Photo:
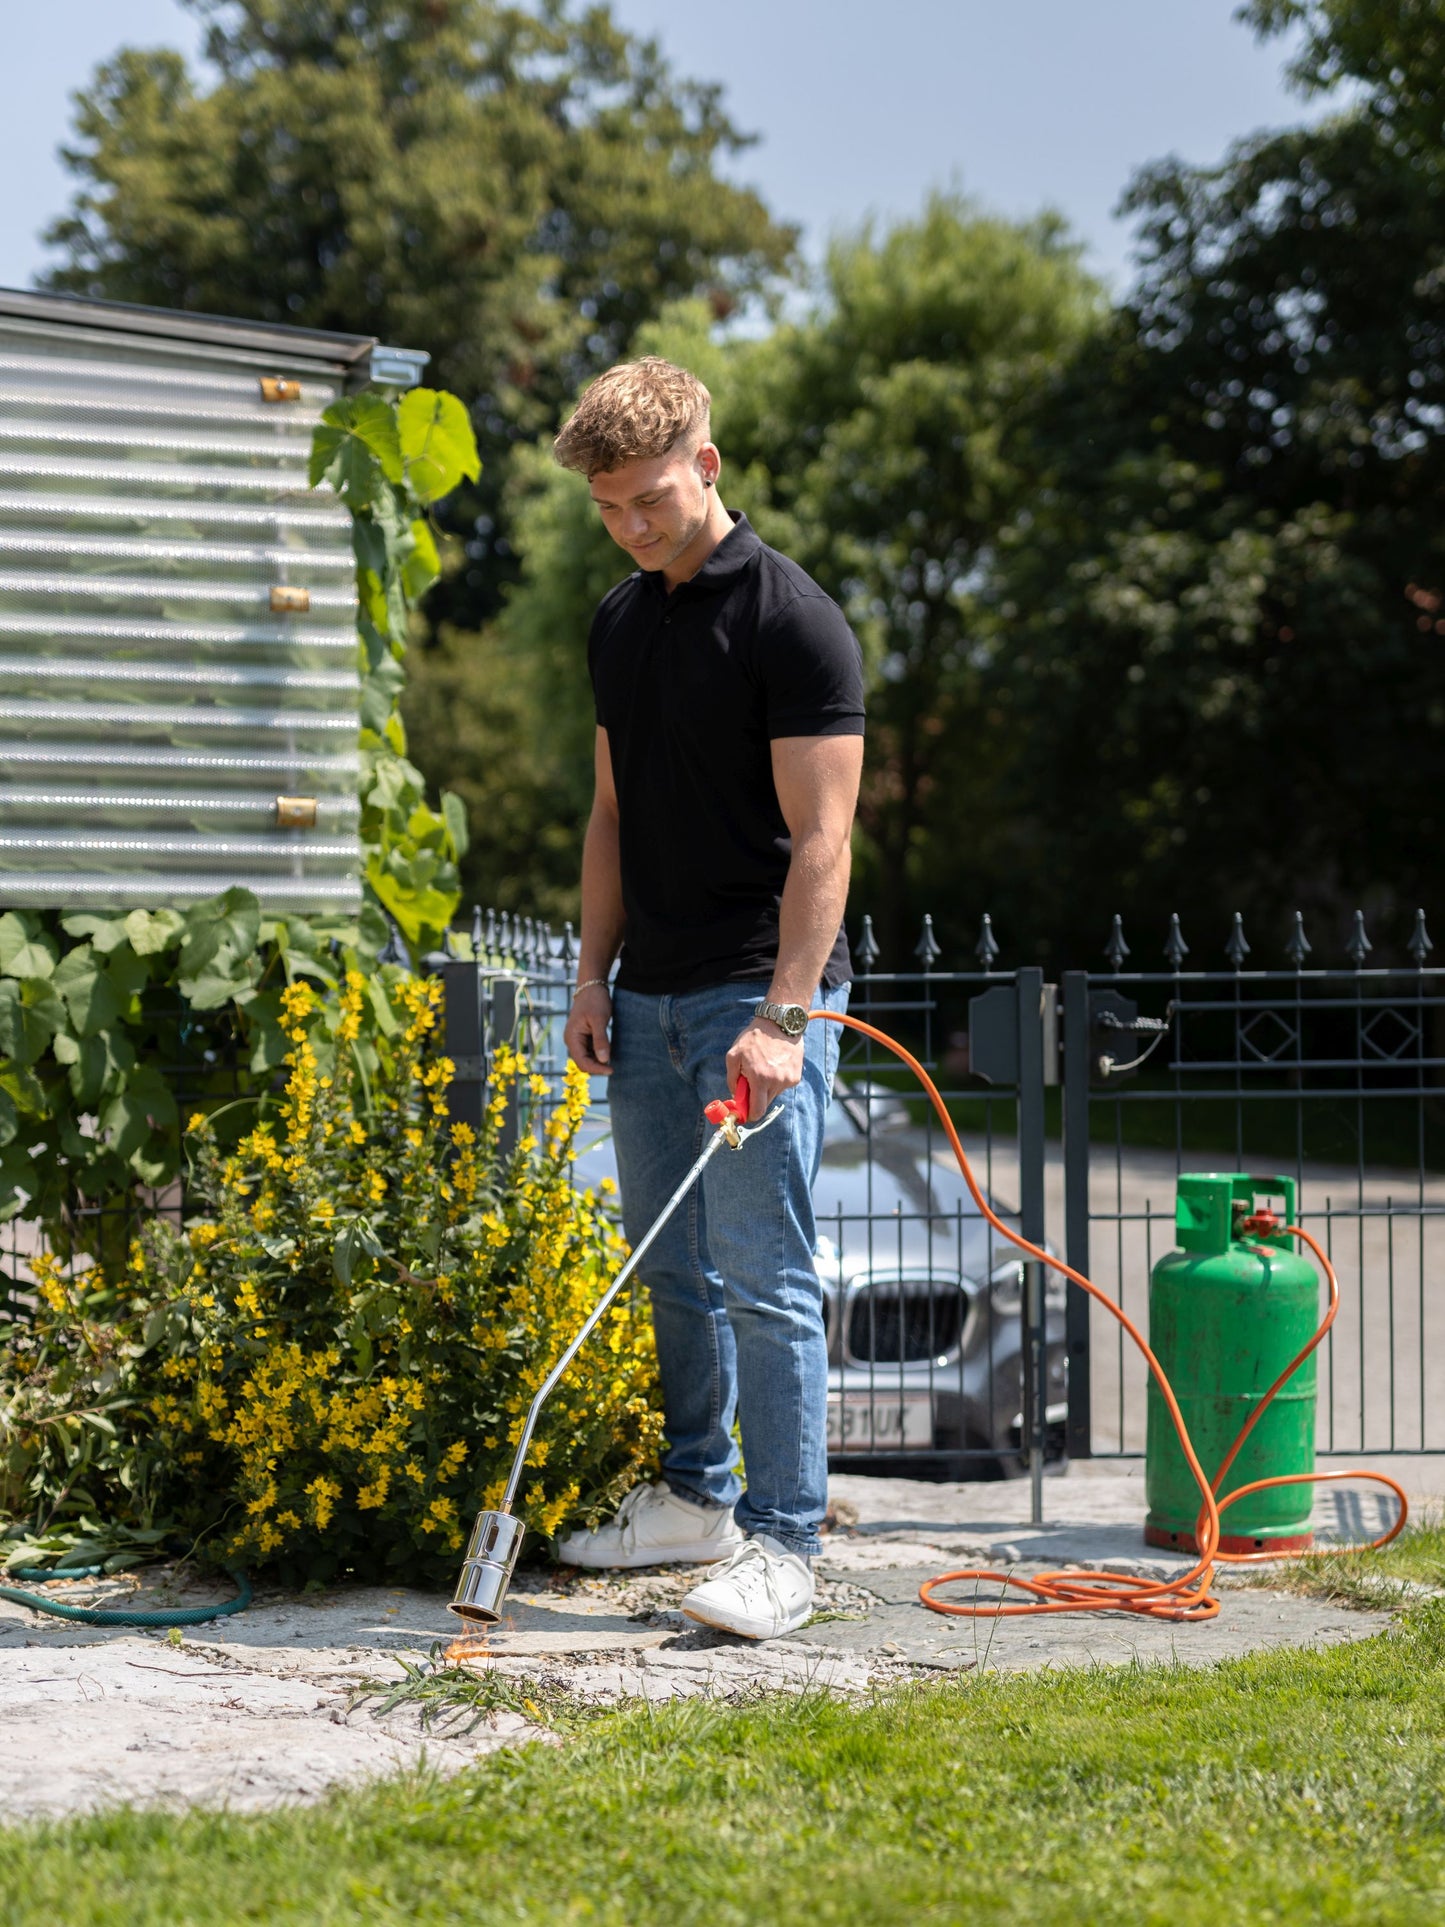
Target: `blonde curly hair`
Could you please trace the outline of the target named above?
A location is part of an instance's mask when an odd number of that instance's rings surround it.
[[[552,447],[558,464],[587,476],[610,472],[634,461],[658,458],[688,440],[696,445],[709,438],[711,397],[706,387],[690,372],[658,356],[647,356],[611,367],[589,385]]]

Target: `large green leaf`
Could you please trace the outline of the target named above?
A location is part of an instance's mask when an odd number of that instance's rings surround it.
[[[61,959],[52,981],[63,1000],[77,1034],[83,1037],[92,1036],[114,1023],[121,1013],[123,1001],[110,974],[89,944],[81,944]]]
[[[127,938],[127,921],[126,917],[110,918],[95,913],[77,912],[61,917],[61,926],[68,934],[89,940],[96,951],[106,955]]]
[[[413,602],[419,599],[440,575],[440,559],[434,535],[430,526],[425,520],[417,519],[410,524],[411,545],[402,563],[401,578],[406,596]]]
[[[164,1147],[155,1142],[177,1132],[178,1116],[175,1099],[161,1071],[152,1065],[143,1065],[127,1075],[124,1087],[102,1107],[98,1119],[113,1151],[144,1175],[146,1170],[153,1170],[167,1162],[159,1153]]]
[[[49,935],[35,926],[32,921],[12,911],[0,916],[0,972],[11,978],[48,977],[52,974],[59,954],[57,946]]]
[[[441,811],[452,843],[455,856],[459,858],[466,854],[469,844],[469,835],[465,805],[460,797],[453,792],[445,791],[440,795]]]
[[[185,927],[185,920],[180,913],[168,908],[152,912],[137,908],[124,919],[125,934],[138,956],[155,955],[169,947]]]
[[[0,984],[0,1058],[8,1058],[21,1065],[33,1063],[47,1047],[53,1030],[23,999],[20,984],[12,980],[2,980]]]
[[[86,1107],[93,1106],[104,1090],[112,1061],[105,1038],[93,1036],[82,1039],[60,1032],[54,1039],[54,1054],[57,1062],[66,1067],[71,1092],[77,1104]]]
[[[398,484],[404,475],[396,418],[390,406],[378,397],[364,394],[340,399],[326,407],[314,432],[308,474],[313,488],[326,479],[353,511],[369,506],[384,480]]]
[[[361,690],[360,715],[362,726],[381,734],[405,685],[405,670],[389,656],[364,678]]]
[[[225,950],[233,961],[249,959],[259,938],[261,916],[259,903],[253,893],[240,887],[232,888],[196,906],[186,914],[179,963],[179,975],[184,989],[185,979],[194,979]]]
[[[459,398],[445,391],[417,387],[403,396],[396,409],[401,453],[405,460],[407,482],[418,500],[427,504],[451,492],[463,478],[474,480],[480,475],[481,464],[475,437],[466,408]]]
[[[12,1062],[0,1070],[0,1090],[7,1092],[22,1113],[32,1116],[44,1116],[47,1110],[47,1100],[45,1088],[29,1067]]]
[[[0,1152],[0,1222],[7,1222],[24,1209],[34,1194],[36,1179],[32,1161],[21,1146],[11,1145]]]
[[[107,964],[108,975],[119,996],[127,1002],[144,988],[150,977],[150,966],[145,956],[138,954],[128,941],[113,949]]]

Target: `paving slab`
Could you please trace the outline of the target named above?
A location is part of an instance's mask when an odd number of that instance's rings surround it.
[[[685,1620],[679,1602],[699,1573],[671,1568],[609,1575],[545,1568],[518,1573],[503,1621],[466,1663],[474,1670],[599,1704],[818,1689],[864,1695],[895,1679],[967,1670],[1156,1661],[1204,1664],[1245,1652],[1366,1638],[1390,1617],[1224,1580],[1224,1609],[1217,1621],[1181,1627],[1121,1613],[979,1621],[933,1615],[917,1601],[920,1581],[964,1565],[1025,1572],[1084,1565],[1161,1577],[1188,1564],[1181,1557],[1142,1548],[1142,1478],[1123,1471],[1048,1479],[1043,1527],[1028,1523],[1029,1487],[1019,1483],[949,1485],[839,1474],[830,1487],[836,1521],[819,1564],[819,1616],[793,1636],[763,1643],[737,1640]],[[522,1712],[496,1708],[468,1732],[426,1730],[413,1703],[380,1718],[355,1696],[365,1682],[401,1679],[400,1659],[427,1664],[462,1632],[441,1594],[403,1588],[352,1587],[301,1596],[262,1592],[249,1612],[185,1632],[178,1646],[160,1632],[74,1626],[0,1601],[0,1813],[13,1820],[107,1807],[121,1802],[261,1808],[294,1801],[421,1762],[452,1772],[494,1748],[555,1738]],[[1380,1530],[1375,1496],[1359,1488],[1323,1489],[1317,1519],[1323,1533],[1352,1539]],[[153,1573],[132,1605],[189,1604],[218,1595]]]

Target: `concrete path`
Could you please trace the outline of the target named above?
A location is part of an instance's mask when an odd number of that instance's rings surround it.
[[[1220,1619],[1201,1626],[1171,1626],[1121,1614],[980,1622],[931,1615],[916,1600],[919,1580],[965,1564],[1027,1570],[1080,1563],[1162,1575],[1186,1562],[1141,1548],[1142,1479],[1138,1471],[1082,1472],[1046,1482],[1047,1526],[1030,1527],[1024,1484],[950,1485],[838,1476],[831,1487],[838,1520],[820,1564],[819,1617],[793,1637],[755,1645],[697,1628],[676,1610],[694,1575],[669,1569],[612,1576],[541,1570],[519,1574],[505,1618],[471,1668],[496,1674],[520,1710],[493,1710],[469,1733],[424,1731],[414,1707],[380,1720],[352,1699],[363,1682],[401,1678],[400,1657],[421,1663],[460,1631],[440,1595],[362,1587],[306,1596],[262,1595],[249,1613],[186,1633],[178,1647],[162,1634],[76,1627],[0,1602],[0,1815],[17,1820],[132,1802],[260,1808],[315,1796],[330,1786],[385,1774],[423,1759],[449,1771],[496,1747],[555,1737],[527,1713],[526,1698],[559,1690],[592,1703],[825,1687],[846,1695],[926,1672],[1154,1660],[1202,1663],[1275,1645],[1316,1646],[1368,1636],[1389,1616],[1228,1584]],[[1373,1499],[1348,1488],[1341,1502],[1327,1492],[1319,1517],[1324,1531],[1377,1531]],[[195,1603],[199,1595],[170,1593],[168,1603]]]

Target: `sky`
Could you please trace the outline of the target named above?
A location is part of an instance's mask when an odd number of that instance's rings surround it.
[[[1129,230],[1112,212],[1134,168],[1170,152],[1208,163],[1244,134],[1318,113],[1286,92],[1280,75],[1286,51],[1279,41],[1260,46],[1232,17],[1238,0],[794,0],[728,0],[724,6],[689,7],[672,0],[613,0],[614,14],[626,29],[656,38],[679,72],[722,83],[732,119],[761,140],[730,163],[729,173],[758,188],[778,216],[802,223],[807,253],[816,261],[830,233],[855,227],[870,214],[886,219],[916,213],[930,189],[958,187],[991,210],[1014,217],[1056,207],[1086,243],[1088,264],[1121,289],[1129,278]],[[70,132],[70,96],[119,45],[170,45],[196,55],[201,37],[197,21],[174,0],[53,0],[35,9],[6,5],[7,112],[0,126],[0,169],[13,188],[0,204],[0,286],[28,286],[49,258],[37,235],[69,199],[71,184],[54,151]]]

